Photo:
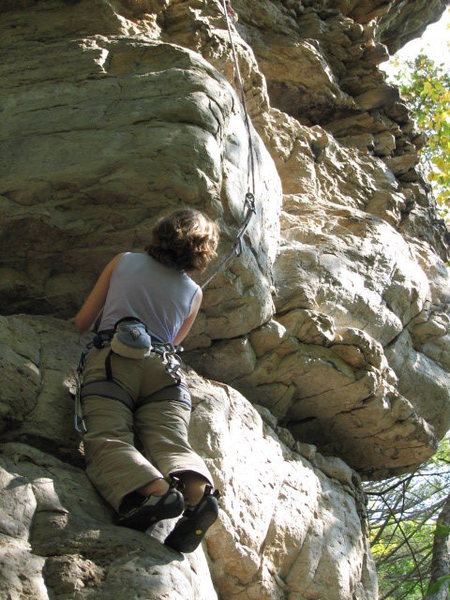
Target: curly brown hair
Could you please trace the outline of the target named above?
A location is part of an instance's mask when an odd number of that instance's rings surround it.
[[[153,228],[151,241],[145,249],[147,253],[161,263],[175,268],[181,271],[202,271],[216,254],[219,236],[219,230],[216,224],[199,211],[191,209],[182,209],[174,212],[168,216],[161,218]]]

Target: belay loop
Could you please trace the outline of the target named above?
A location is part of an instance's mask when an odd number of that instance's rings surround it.
[[[201,285],[202,289],[206,287],[227,264],[233,258],[242,254],[243,248],[242,244],[243,238],[252,218],[256,214],[255,197],[256,184],[255,179],[255,153],[251,129],[250,121],[247,108],[245,94],[235,47],[232,36],[230,18],[235,17],[235,13],[230,4],[229,0],[223,0],[223,9],[226,20],[236,73],[241,93],[241,101],[244,112],[244,119],[248,137],[249,155],[249,179],[248,183],[249,189],[245,196],[244,206],[247,210],[241,228],[236,237],[236,241],[233,245],[231,251],[223,258],[210,277]]]

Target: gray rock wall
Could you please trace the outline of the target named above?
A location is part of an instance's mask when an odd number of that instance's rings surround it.
[[[233,388],[205,380],[191,371],[189,377],[195,407],[190,428],[191,444],[205,459],[222,494],[219,521],[210,529],[204,547],[185,557],[161,544],[174,522],[163,521],[148,535],[114,525],[112,510],[105,505],[84,474],[82,445],[72,428],[73,403],[68,393],[81,342],[68,324],[52,317],[16,316],[1,319],[0,328],[3,385],[0,397],[4,427],[0,449],[0,597],[15,599],[127,599],[211,600],[215,598],[265,599],[307,597],[369,600],[376,597],[376,577],[368,546],[364,501],[358,475],[339,458],[324,458],[314,446],[296,442],[288,430],[278,427],[272,414],[262,406],[256,408]]]
[[[216,219],[222,230],[221,255],[228,253],[245,213],[249,147],[221,2],[162,0],[77,1],[49,0],[0,3],[1,84],[0,175],[0,295],[1,445],[0,594],[13,598],[192,598],[372,600],[377,597],[376,575],[370,555],[359,476],[378,477],[406,471],[429,457],[450,424],[447,235],[418,167],[417,149],[422,143],[395,88],[387,85],[377,65],[393,50],[440,16],[443,2],[366,0],[233,2],[237,17],[232,26],[256,146],[256,210],[241,255],[205,289],[203,309],[186,344],[186,362],[210,382],[192,371],[190,379],[196,401],[190,440],[208,463],[223,494],[219,521],[211,530],[202,549],[184,559],[160,545],[167,523],[147,535],[114,527],[112,516],[84,475],[82,447],[71,426],[70,373],[83,344],[67,321],[79,307],[102,267],[115,252],[142,247],[155,219],[164,210],[186,205],[198,207]]]

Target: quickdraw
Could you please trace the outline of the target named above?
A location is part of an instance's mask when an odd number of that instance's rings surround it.
[[[74,428],[78,433],[83,434],[87,432],[87,428],[85,422],[83,418],[81,402],[82,375],[88,350],[82,352],[77,368],[75,378],[75,387],[74,410]]]

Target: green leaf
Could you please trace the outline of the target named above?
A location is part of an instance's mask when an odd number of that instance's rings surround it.
[[[450,575],[445,575],[440,577],[439,577],[429,589],[429,593],[433,594],[439,592],[442,585],[446,583],[448,588],[448,583],[450,580]]]
[[[450,533],[450,526],[442,524],[443,523],[437,523],[436,528],[436,535],[444,537],[447,537]]]
[[[427,142],[418,154],[426,172],[439,206],[447,206],[450,186],[450,83],[450,76],[441,65],[437,65],[422,52],[413,61],[409,60],[402,64],[399,73],[393,82],[400,87],[401,96],[412,112],[418,132],[427,134]],[[448,211],[442,210],[441,214],[443,218],[449,219]]]

